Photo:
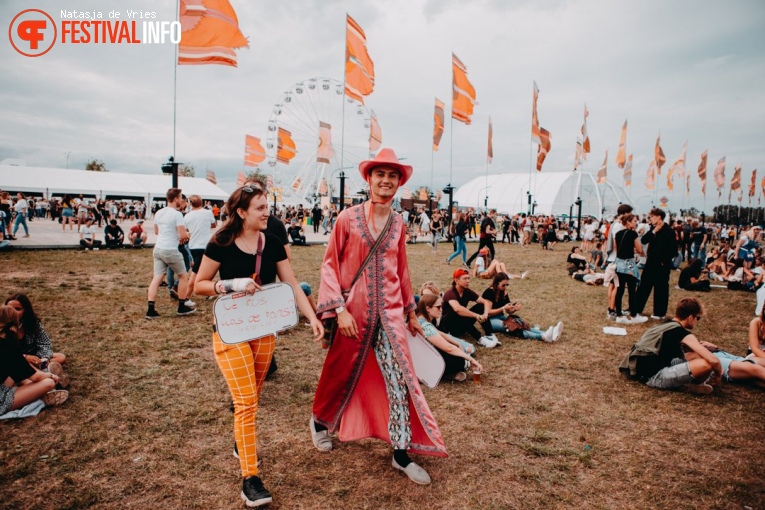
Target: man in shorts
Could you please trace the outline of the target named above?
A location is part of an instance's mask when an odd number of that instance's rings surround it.
[[[709,343],[699,341],[691,331],[702,319],[704,310],[698,299],[685,297],[678,302],[673,319],[667,323],[656,326],[647,330],[622,363],[619,369],[650,387],[663,390],[684,389],[689,392],[699,394],[709,394],[720,381],[723,374],[723,367],[720,360],[709,351],[716,347]]]
[[[171,187],[166,194],[167,206],[156,213],[154,220],[154,228],[157,238],[153,252],[154,268],[154,275],[148,290],[148,308],[146,314],[146,319],[153,319],[160,316],[155,309],[155,301],[160,284],[168,268],[170,268],[179,276],[178,303],[177,316],[188,315],[197,311],[185,304],[190,290],[188,284],[189,276],[187,272],[183,257],[178,249],[178,245],[189,241],[189,234],[184,223],[184,218],[179,209],[182,203],[181,189]]]

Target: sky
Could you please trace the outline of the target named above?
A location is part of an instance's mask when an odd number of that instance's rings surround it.
[[[221,187],[230,191],[243,168],[244,134],[267,138],[269,120],[285,92],[315,76],[343,81],[346,12],[366,31],[368,52],[375,64],[376,87],[364,104],[378,116],[385,147],[390,147],[416,169],[408,187],[460,185],[486,173],[529,172],[536,149],[529,140],[533,81],[539,86],[538,113],[541,125],[550,131],[552,147],[542,171],[571,172],[586,102],[592,150],[581,170],[596,173],[608,151],[608,181],[623,186],[622,172],[615,163],[622,123],[628,119],[627,154],[634,154],[632,186],[624,189],[636,205],[644,208],[656,195],[669,197],[671,209],[694,206],[708,211],[719,202],[712,175],[718,159],[726,156],[726,186],[721,201],[726,202],[734,166],[742,164],[743,205],[748,205],[748,186],[753,169],[758,169],[756,202],[765,172],[765,3],[755,0],[711,1],[607,0],[432,0],[344,1],[340,0],[275,2],[230,0],[250,47],[238,51],[238,68],[219,66],[174,66],[174,44],[57,44],[46,54],[33,59],[16,53],[7,38],[10,22],[23,8],[42,8],[60,25],[60,10],[119,12],[123,21],[128,10],[156,11],[156,21],[175,20],[175,1],[38,0],[34,3],[1,2],[4,42],[0,42],[0,160],[17,157],[30,166],[83,168],[89,159],[100,159],[114,172],[155,173],[174,151],[176,160],[194,165],[198,177],[213,169]],[[333,144],[347,148],[341,164],[336,158],[329,170],[357,165],[366,149],[366,131],[354,105],[346,105],[344,130],[342,102],[334,101],[327,112],[312,115],[333,117]],[[452,51],[466,66],[478,100],[470,125],[450,121]],[[666,172],[688,141],[686,170],[692,172],[690,197],[683,196],[684,185],[676,179],[674,192],[667,191]],[[316,149],[300,140],[295,164],[261,168],[287,186]],[[645,188],[645,179],[658,134],[667,159],[655,193]],[[432,152],[434,98],[447,102],[446,128],[438,152]],[[706,200],[702,195],[696,171],[703,151],[709,152]],[[493,122],[493,162],[486,165],[488,118]],[[306,112],[284,113],[284,125],[297,124]]]

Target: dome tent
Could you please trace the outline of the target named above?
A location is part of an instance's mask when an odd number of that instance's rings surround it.
[[[522,173],[507,173],[477,177],[455,190],[453,200],[461,208],[471,207],[482,210],[488,193],[488,208],[512,214],[529,211],[528,198],[529,184],[531,185],[532,201],[536,202],[535,213],[547,215],[568,215],[577,198],[582,199],[582,216],[614,216],[620,203],[631,203],[630,199],[621,187],[608,182],[598,185],[594,174],[579,172],[544,172],[534,174]],[[573,214],[577,214],[577,209],[574,205]]]

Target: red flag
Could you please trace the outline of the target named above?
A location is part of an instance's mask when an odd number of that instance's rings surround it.
[[[266,153],[261,143],[259,138],[249,135],[245,135],[245,158],[244,165],[255,167],[260,163],[266,159]]]
[[[369,147],[370,153],[374,153],[381,147],[382,141],[382,136],[381,129],[378,122],[377,117],[374,111],[372,109],[371,113],[370,126],[370,130]]]
[[[632,165],[633,163],[633,156],[634,155],[630,154],[627,160],[624,170],[623,179],[624,177],[625,186],[631,186]]]
[[[762,195],[765,196],[765,178],[764,176],[761,182]]]
[[[701,183],[701,187],[702,195],[706,196],[705,195],[707,178],[706,177],[706,170],[707,164],[708,150],[705,150],[701,156],[701,161],[698,168],[698,173]]]
[[[616,162],[618,167],[624,169],[626,162],[626,146],[627,124],[626,118],[622,128],[619,146],[616,158]]]
[[[291,136],[291,132],[282,128],[278,128],[277,162],[289,164],[290,160],[296,156],[296,148],[295,143]]]
[[[550,133],[544,128],[540,128],[539,137],[540,135],[541,142],[538,146],[538,153],[536,169],[541,172],[542,166],[547,154],[549,153],[551,147],[550,138]]]
[[[244,185],[246,181],[246,177],[244,173],[240,171],[238,172],[237,181],[237,187],[240,187]]]
[[[489,116],[488,133],[488,146],[487,155],[488,163],[491,163],[493,159],[492,135],[492,124],[491,119]]]
[[[607,162],[608,152],[606,149],[605,154],[605,158],[603,163],[598,172],[597,177],[597,182],[598,184],[607,182]]]
[[[345,70],[345,94],[363,104],[365,97],[373,92],[375,78],[374,65],[367,51],[365,34],[362,28],[351,17],[347,15]]]
[[[662,149],[660,145],[660,135],[657,138],[655,149],[655,157],[657,172],[660,176],[661,170],[662,165],[666,162],[666,158]]]
[[[179,45],[178,60],[178,65],[194,65],[217,64],[237,67],[237,56],[233,49],[248,47],[248,41],[239,29],[237,15],[228,0],[180,0],[180,7],[181,41]]]
[[[328,164],[334,155],[334,151],[331,139],[331,124],[319,121],[319,146],[317,150],[317,162]]]
[[[444,103],[436,98],[435,100],[434,121],[433,144],[433,151],[437,151],[439,146],[444,129],[445,113],[444,109],[445,107]]]
[[[458,58],[455,54],[452,54],[453,86],[452,119],[453,118],[468,125],[471,123],[471,118],[476,100],[476,95],[475,90],[467,77],[467,70],[464,64]]]
[[[589,113],[585,102],[584,109],[584,119],[581,131],[583,139],[582,144],[582,148],[583,160],[586,160],[586,156],[590,151],[590,142],[587,125],[587,120]]]

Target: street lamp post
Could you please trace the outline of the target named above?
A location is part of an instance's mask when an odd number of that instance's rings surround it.
[[[528,206],[527,213],[531,215],[533,215],[532,204],[532,195],[529,190],[527,193]]]
[[[581,231],[582,201],[580,197],[577,197],[575,204],[577,207],[577,239],[581,239]]]

